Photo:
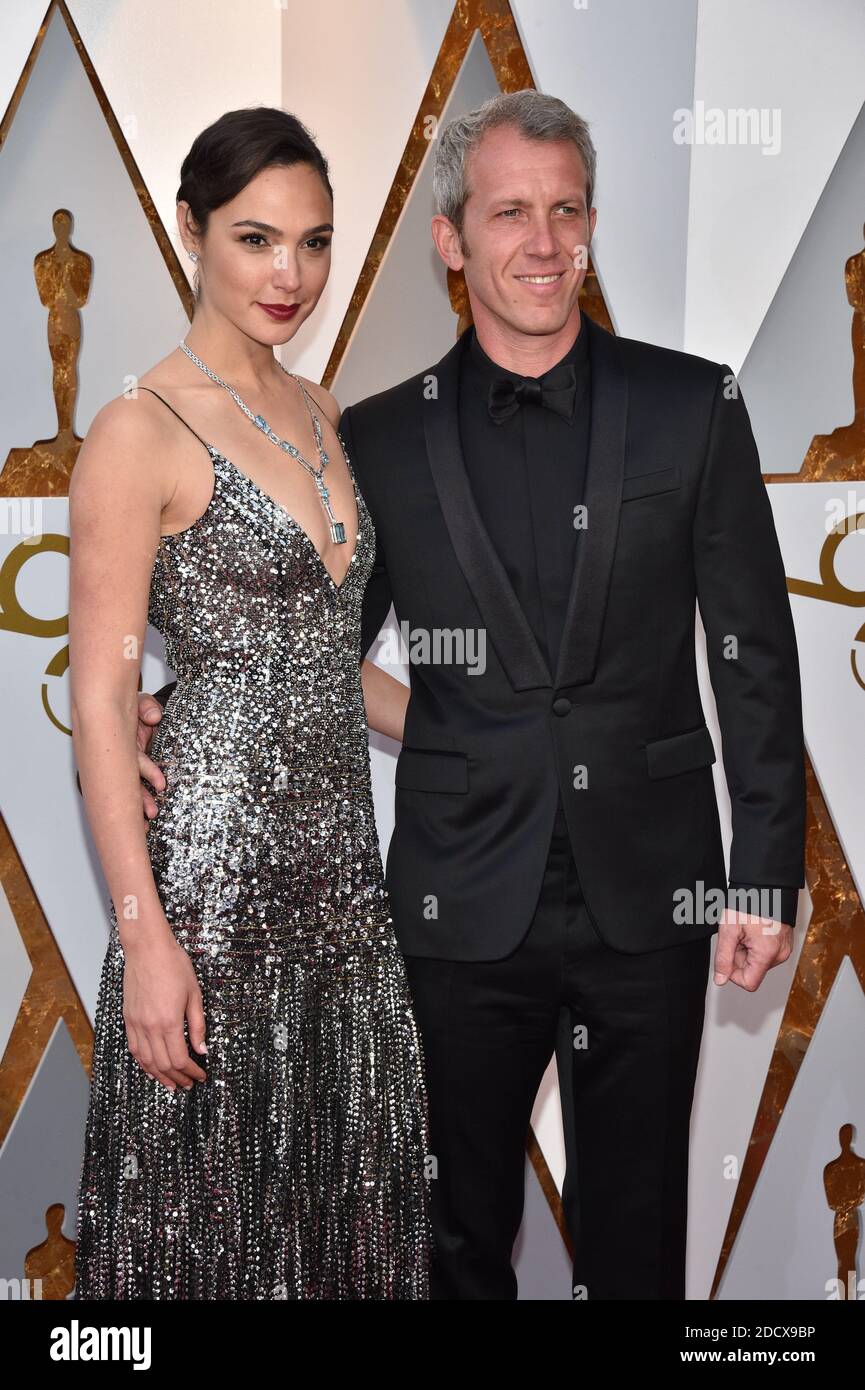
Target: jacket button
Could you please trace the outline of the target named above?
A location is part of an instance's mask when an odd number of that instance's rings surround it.
[[[566,697],[559,697],[553,702],[552,709],[557,716],[564,716],[571,712],[572,708],[572,702]]]

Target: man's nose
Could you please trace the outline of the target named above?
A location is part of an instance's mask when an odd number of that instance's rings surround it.
[[[552,224],[548,218],[540,218],[532,222],[525,244],[526,251],[537,256],[551,257],[559,255],[560,247],[554,232]]]

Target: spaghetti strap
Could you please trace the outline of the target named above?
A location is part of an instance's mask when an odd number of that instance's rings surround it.
[[[166,406],[199,440],[210,453],[211,447],[188,423],[166,400],[151,388],[139,386],[139,389],[143,389],[148,391],[162,401]]]

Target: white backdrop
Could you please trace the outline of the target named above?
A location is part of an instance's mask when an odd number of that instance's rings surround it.
[[[865,14],[854,0],[807,6],[803,0],[606,1],[581,8],[566,0],[515,0],[513,11],[537,87],[558,94],[590,121],[599,156],[594,261],[617,332],[727,361],[738,372],[766,471],[797,471],[812,437],[852,419],[850,308],[844,289],[844,261],[862,248],[865,128],[861,71]],[[336,198],[333,272],[316,315],[283,356],[286,364],[318,380],[328,360],[451,15],[451,0],[322,0],[321,5],[225,0],[70,0],[69,8],[175,247],[174,204],[180,161],[197,132],[224,110],[250,104],[283,105],[308,124],[329,160]],[[51,213],[60,205],[74,212],[73,243],[94,257],[95,274],[86,308],[75,428],[83,436],[97,408],[180,340],[186,318],[74,47],[55,16],[0,159],[0,261],[6,332],[0,337],[0,450],[26,446],[56,430],[43,312],[32,280],[33,257],[52,242]],[[2,811],[85,1006],[92,1013],[105,942],[105,894],[75,791],[70,739],[45,714],[42,685],[60,722],[69,725],[67,680],[43,674],[66,640],[29,635],[6,623],[2,643]],[[836,983],[733,1252],[720,1296],[820,1298],[835,1265],[820,1173],[836,1154],[838,1124],[863,1117],[862,1085],[845,1070],[865,1030],[865,1002],[852,971]],[[735,1190],[724,1164],[744,1157],[810,909],[802,892],[796,954],[752,996],[711,987],[693,1128],[688,1297],[708,1295]],[[343,407],[437,359],[454,338],[443,273],[429,247],[429,158],[418,176],[341,366],[334,390]],[[865,880],[865,831],[855,773],[864,695],[849,672],[858,609],[795,597],[808,745],[859,889]],[[827,499],[848,487],[800,484],[770,488],[788,577],[816,579]],[[520,1271],[521,1296],[569,1297],[566,1265],[530,1172]],[[676,144],[674,112],[703,102],[723,109],[756,108],[775,124],[764,143]],[[0,18],[0,108],[5,109],[44,13],[44,1],[21,0]],[[29,558],[18,580],[17,599],[34,616],[62,616],[67,606],[65,559],[52,551]],[[26,983],[27,965],[9,905],[0,904],[0,1034],[7,1039]],[[477,35],[455,85],[446,114],[475,105],[496,89],[492,67]],[[552,1063],[535,1105],[534,1128],[557,1183],[563,1173],[554,1067]],[[24,1109],[44,1107],[52,1087],[83,1088],[77,1056],[58,1038],[56,1056],[36,1076]],[[382,854],[391,835],[394,745],[374,736],[372,756]],[[34,1178],[33,1156],[18,1130],[0,1153],[0,1202]],[[865,585],[862,535],[845,540],[843,564],[851,588]],[[20,1214],[15,1238],[25,1250],[44,1236],[38,1200]],[[146,690],[164,683],[159,640],[152,633],[142,672]],[[68,535],[65,499],[44,503],[44,531]],[[717,749],[720,741],[703,661],[704,704]],[[22,537],[0,533],[0,564],[12,555]],[[727,797],[720,761],[714,769],[722,808]],[[788,1240],[792,1203],[798,1239]],[[812,1162],[801,1161],[809,1133]]]

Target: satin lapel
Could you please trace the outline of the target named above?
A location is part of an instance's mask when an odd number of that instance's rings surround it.
[[[468,341],[465,331],[451,350],[426,374],[437,382],[437,399],[424,399],[422,405],[425,435],[429,462],[443,515],[461,570],[475,598],[491,642],[514,690],[525,690],[552,685],[552,677],[528,621],[480,517],[465,467],[458,426],[459,366]]]
[[[628,396],[627,376],[617,338],[585,315],[591,361],[591,423],[584,500],[587,510],[585,530],[579,535],[569,600],[562,636],[555,684],[557,688],[581,685],[594,679],[617,537],[624,470]]]

